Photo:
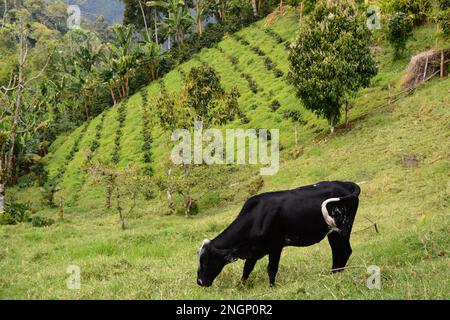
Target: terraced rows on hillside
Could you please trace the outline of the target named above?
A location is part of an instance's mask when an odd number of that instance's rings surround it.
[[[278,128],[282,131],[291,132],[293,125],[288,116],[293,110],[303,118],[314,119],[312,115],[302,109],[286,80],[288,66],[286,46],[287,40],[293,37],[291,30],[295,30],[296,15],[292,12],[281,17],[274,23],[269,25],[266,21],[261,21],[233,35],[228,36],[214,48],[204,49],[194,58],[168,73],[165,77],[155,82],[86,124],[84,133],[81,127],[68,136],[60,138],[54,144],[52,153],[46,159],[50,178],[57,182],[69,204],[75,206],[82,196],[83,201],[96,206],[101,187],[93,185],[82,167],[87,158],[94,160],[103,159],[117,162],[118,167],[124,167],[130,164],[136,165],[151,173],[160,170],[161,160],[168,155],[166,137],[152,115],[152,99],[164,91],[171,93],[180,92],[184,78],[191,68],[205,64],[215,69],[220,76],[222,85],[227,89],[236,86],[240,92],[239,104],[246,116],[246,121],[237,120],[227,127],[262,128]],[[281,141],[284,148],[293,144],[291,135],[282,135]],[[311,130],[305,130],[299,139],[305,139]],[[57,177],[58,171],[64,168],[63,176]],[[146,143],[148,137],[153,138]]]

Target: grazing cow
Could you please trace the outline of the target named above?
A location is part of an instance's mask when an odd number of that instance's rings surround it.
[[[202,286],[211,286],[214,280],[226,264],[233,262],[239,259],[245,259],[242,281],[246,281],[258,260],[269,254],[268,272],[270,285],[274,285],[282,249],[286,246],[297,246],[301,247],[310,246],[319,242],[327,235],[332,251],[332,272],[340,271],[344,268],[352,252],[350,244],[350,234],[358,206],[360,189],[357,184],[350,182],[336,182],[323,182],[291,190],[265,193],[253,197],[247,200],[237,218],[220,234],[212,240],[204,240],[199,251],[199,265],[197,277],[197,283]]]

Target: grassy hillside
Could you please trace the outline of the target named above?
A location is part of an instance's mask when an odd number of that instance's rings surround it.
[[[86,299],[105,298],[198,299],[202,298],[247,299],[343,299],[382,298],[386,299],[449,298],[448,240],[449,184],[449,131],[450,79],[434,79],[392,105],[386,105],[388,80],[397,92],[402,91],[401,82],[409,57],[392,63],[390,50],[381,38],[377,52],[380,70],[371,87],[360,92],[350,113],[349,128],[339,127],[335,136],[328,136],[326,122],[303,109],[286,81],[265,66],[264,57],[252,51],[251,46],[258,46],[286,76],[288,68],[286,45],[264,30],[270,28],[285,40],[293,37],[297,22],[295,13],[291,12],[271,23],[262,21],[226,39],[216,48],[204,50],[193,60],[186,63],[146,89],[149,105],[144,107],[142,94],[136,94],[125,103],[126,116],[119,151],[119,167],[131,162],[143,166],[142,116],[146,109],[151,114],[151,99],[163,89],[172,92],[180,90],[183,74],[196,65],[206,63],[217,70],[225,87],[237,85],[241,93],[240,104],[249,119],[248,124],[232,123],[228,127],[261,128],[279,128],[282,150],[280,171],[276,176],[264,177],[264,185],[259,192],[291,188],[323,180],[351,180],[361,183],[362,192],[352,238],[353,254],[348,265],[353,267],[340,274],[330,274],[331,254],[327,241],[308,248],[288,248],[284,250],[275,288],[269,288],[265,270],[267,259],[259,261],[246,286],[239,283],[243,265],[243,260],[227,266],[210,289],[196,286],[197,250],[203,238],[213,238],[231,222],[250,193],[258,172],[256,167],[214,167],[205,172],[205,177],[213,176],[211,184],[198,184],[194,196],[198,201],[201,213],[189,219],[177,215],[165,216],[164,193],[149,201],[140,200],[136,211],[128,220],[128,229],[120,232],[116,212],[103,210],[103,188],[93,184],[80,168],[97,133],[101,136],[93,158],[110,157],[114,147],[118,108],[114,108],[69,135],[56,140],[46,160],[50,176],[54,177],[64,167],[61,186],[66,200],[66,219],[46,228],[35,228],[27,224],[0,227],[0,238],[3,244],[0,250],[0,298],[55,298]],[[154,124],[152,150],[154,172],[161,170],[162,159],[167,156],[167,135]],[[407,49],[410,56],[432,47],[435,26],[429,25],[415,30],[415,39]],[[29,200],[40,214],[54,217],[58,210],[46,208],[38,188],[18,188],[14,191],[17,198]],[[304,120],[300,126],[300,148],[293,150],[293,122],[283,116],[285,111],[297,110]],[[81,266],[81,290],[66,290],[67,268],[70,264]],[[381,267],[382,290],[368,290],[366,268],[369,264]],[[249,75],[259,88],[255,94],[244,76]],[[270,106],[275,99],[282,106],[274,112]],[[377,222],[379,233],[370,228],[371,221]],[[67,160],[75,144],[75,153]]]

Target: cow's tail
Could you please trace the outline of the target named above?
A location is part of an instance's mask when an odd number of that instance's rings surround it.
[[[328,203],[335,202],[339,202],[351,199],[357,198],[359,195],[361,191],[360,187],[355,183],[352,183],[352,184],[354,188],[352,193],[343,197],[330,198],[324,201],[321,206],[321,210],[323,215],[323,217],[326,222],[332,229],[332,230],[336,230],[338,229],[335,221],[333,217],[331,217],[326,207]]]

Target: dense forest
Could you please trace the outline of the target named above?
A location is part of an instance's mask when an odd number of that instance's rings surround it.
[[[412,281],[414,265],[401,268],[411,262],[420,270],[445,268],[442,256],[445,232],[438,222],[448,208],[448,197],[445,193],[449,164],[445,141],[447,135],[450,46],[450,0],[313,1],[309,0],[173,0],[75,1],[5,0],[0,3],[0,233],[13,254],[0,249],[0,264],[10,278],[21,283],[16,288],[8,278],[0,279],[0,297],[75,297],[75,292],[61,292],[56,283],[65,277],[66,256],[87,270],[90,289],[83,289],[83,297],[118,298],[100,285],[104,281],[123,293],[122,281],[132,281],[132,290],[124,297],[151,298],[222,297],[220,289],[206,293],[190,288],[178,295],[170,293],[173,285],[190,286],[183,270],[192,271],[199,240],[223,230],[245,200],[261,192],[289,188],[322,180],[354,180],[362,183],[367,199],[364,216],[356,225],[365,232],[375,224],[376,234],[361,233],[355,248],[364,250],[362,265],[370,264],[370,258],[385,266],[391,278],[407,272],[405,283],[413,282],[414,289],[424,283]],[[240,165],[176,164],[169,157],[175,145],[171,135],[179,128],[194,133],[195,123],[201,120],[205,129],[279,129],[279,173],[266,177],[258,174],[261,165]],[[26,276],[12,271],[14,263],[27,259],[38,265],[41,255],[50,258],[45,274],[57,273],[59,278],[35,285],[42,291],[26,291]],[[306,277],[307,284],[296,282],[296,288],[279,289],[272,297],[331,297],[319,286],[330,279],[313,284],[313,278]],[[171,273],[160,275],[153,271],[145,283],[159,287],[159,292],[144,293],[138,286],[137,269],[146,267],[145,256],[154,263],[165,260]],[[392,281],[381,298],[402,298],[409,294],[425,297],[425,292],[399,288]],[[431,274],[425,285],[433,297],[448,298],[447,287]],[[223,277],[226,298],[233,294],[232,270]],[[346,289],[338,289],[338,297],[362,294],[354,283]],[[238,293],[244,299],[260,293],[262,283]],[[328,262],[323,247],[318,268],[325,268]],[[27,244],[30,239],[46,239],[31,250]],[[271,147],[277,143],[277,136],[262,136]],[[414,218],[402,216],[402,205],[414,212]],[[167,261],[161,248],[173,240]],[[386,245],[388,253],[370,249],[370,245]],[[81,16],[79,20],[69,5],[79,5]],[[421,204],[418,195],[434,183]],[[381,223],[389,235],[381,239],[378,229]],[[341,281],[364,277],[355,271]],[[417,238],[417,228],[426,230],[426,238]],[[404,222],[412,223],[415,229],[401,229]],[[392,224],[383,221],[398,213]],[[108,270],[104,276],[96,263]],[[51,247],[61,240],[61,249]],[[77,236],[82,247],[75,249]],[[392,258],[399,253],[405,260]],[[294,281],[290,274],[284,282]],[[317,255],[312,249],[307,256]]]

